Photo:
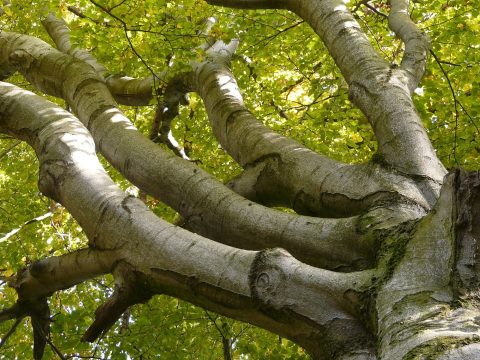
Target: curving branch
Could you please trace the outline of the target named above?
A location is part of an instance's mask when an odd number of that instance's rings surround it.
[[[411,99],[410,74],[405,68],[409,63],[405,57],[405,66],[401,68],[391,67],[376,51],[360,26],[342,0],[285,0],[286,7],[306,21],[320,37],[349,85],[350,99],[366,116],[372,126],[378,142],[378,151],[383,163],[413,178],[417,183],[431,207],[436,202],[446,170],[437,157]],[[219,5],[232,6],[234,2],[222,1]]]
[[[153,91],[155,83],[154,77],[150,76],[142,79],[138,79],[126,76],[118,75],[108,75],[105,67],[96,60],[88,51],[77,48],[72,48],[70,37],[70,31],[64,20],[56,17],[50,12],[47,17],[42,20],[43,25],[59,50],[64,53],[68,54],[89,64],[97,71],[101,78],[106,77],[105,81],[116,101],[120,104],[135,106],[149,105],[153,98]]]
[[[367,291],[375,275],[375,271],[344,274],[319,269],[303,264],[282,249],[272,249],[255,252],[237,249],[217,243],[170,224],[158,218],[139,200],[122,192],[107,175],[96,157],[94,144],[87,129],[71,114],[38,96],[9,84],[0,83],[0,130],[27,141],[35,150],[40,164],[39,187],[42,192],[65,206],[82,227],[88,237],[90,248],[94,249],[106,266],[96,265],[96,271],[103,271],[113,265],[113,273],[117,281],[137,289],[124,299],[111,301],[122,309],[131,304],[141,302],[158,293],[173,295],[220,313],[258,325],[294,340],[321,358],[327,358],[334,353],[370,350],[370,336],[358,319],[362,304],[360,298],[349,296],[350,292],[359,293]],[[19,296],[24,300],[29,291],[37,295],[46,288],[37,286],[36,281],[45,282],[52,273],[61,275],[60,268],[67,272],[76,272],[71,268],[65,269],[66,263],[61,261],[38,263],[30,269],[31,278],[22,277]],[[103,305],[97,312],[97,320],[92,331],[85,339],[90,340],[107,329],[118,312],[114,306]],[[91,254],[83,252],[84,260],[91,265]],[[55,283],[63,288],[68,285],[61,281]],[[347,325],[350,332],[341,331]],[[302,298],[297,296],[302,288]]]
[[[372,240],[358,223],[362,218],[356,217],[341,219],[324,219],[294,215],[263,207],[239,196],[193,164],[163,150],[139,133],[116,105],[108,90],[93,69],[87,65],[59,52],[36,38],[4,32],[0,36],[0,62],[11,62],[37,87],[48,94],[64,98],[93,135],[99,151],[122,173],[142,190],[165,202],[179,212],[192,230],[215,240],[246,249],[259,249],[281,246],[305,262],[330,269],[337,268],[353,269],[366,266],[372,261]],[[398,220],[403,222],[405,214],[401,213]],[[414,217],[420,216],[421,212],[414,212]],[[51,75],[61,73],[61,78]]]
[[[409,0],[390,0],[391,10],[388,19],[390,28],[397,36],[401,38],[405,45],[404,55],[400,66],[408,73],[408,87],[412,93],[418,85],[425,72],[427,58],[430,47],[430,41],[427,35],[418,28],[411,18],[408,12]]]
[[[413,178],[418,184],[431,206],[436,202],[446,170],[437,157],[413,103],[409,86],[410,73],[403,68],[392,66],[380,57],[354,17],[341,0],[288,0],[289,9],[308,22],[324,43],[349,85],[350,99],[365,114],[371,125],[377,138],[379,155],[384,163]]]
[[[46,18],[41,21],[43,25],[59,50],[83,61],[84,61],[93,67],[102,78],[106,73],[106,68],[95,59],[88,51],[78,48],[73,48],[70,39],[70,31],[63,19],[58,19],[51,13],[49,13]]]
[[[33,330],[34,345],[33,350],[35,359],[41,360],[47,343],[51,344],[48,339],[51,321],[47,298],[55,291],[68,288],[86,280],[112,271],[116,259],[112,252],[100,252],[89,248],[60,256],[47,258],[35,262],[20,271],[8,281],[8,285],[17,291],[18,300],[12,307],[0,313],[0,322],[9,319],[16,319],[14,324],[8,333],[2,337],[0,348],[13,333],[23,318],[30,317]],[[0,127],[4,131],[12,131],[11,127],[0,120]],[[0,99],[4,99],[4,83],[0,83]],[[4,115],[3,108],[1,108],[0,115]]]
[[[34,262],[26,268],[18,272],[15,278],[9,282],[10,286],[16,289],[18,295],[20,300],[47,297],[52,293],[59,290],[65,289],[89,279],[109,273],[113,270],[118,254],[114,251],[100,251],[93,249],[82,249],[74,252],[59,256],[45,258]]]
[[[246,170],[241,176],[230,182],[229,186],[248,198],[268,205],[291,207],[300,213],[334,217],[361,213],[378,202],[397,200],[402,197],[428,208],[429,204],[411,181],[372,164],[362,165],[350,165],[338,162],[313,152],[294,140],[281,136],[259,122],[245,106],[234,76],[228,66],[237,43],[226,44],[218,42],[208,50],[208,60],[196,66],[191,86],[203,100],[215,135],[222,147]]]
[[[154,99],[153,92],[155,81],[153,75],[145,78],[133,78],[128,76],[118,75],[108,75],[105,80],[107,86],[115,99],[116,102],[123,105],[138,106],[150,105]],[[160,79],[164,76],[160,75]]]

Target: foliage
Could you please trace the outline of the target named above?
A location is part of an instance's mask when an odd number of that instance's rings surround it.
[[[257,117],[277,131],[294,138],[316,151],[345,162],[366,162],[373,156],[376,150],[372,133],[362,114],[349,103],[347,86],[321,42],[308,26],[291,13],[280,11],[243,11],[211,7],[201,0],[123,0],[53,0],[31,1],[3,1],[0,19],[1,29],[31,34],[50,42],[39,20],[50,11],[66,19],[72,31],[73,44],[92,52],[110,73],[141,77],[166,71],[169,77],[188,68],[191,61],[201,59],[203,55],[197,48],[205,39],[199,32],[208,16],[217,19],[211,34],[225,40],[239,38],[242,43],[232,66],[248,106]],[[232,339],[234,359],[298,359],[306,357],[297,346],[248,325],[232,321],[171,298],[157,297],[144,306],[137,307],[94,346],[78,342],[91,320],[92,312],[111,291],[111,281],[108,277],[85,283],[54,295],[50,301],[54,317],[52,342],[62,353],[80,356],[95,356],[103,359],[204,358],[217,359],[222,357],[222,335]],[[478,5],[472,0],[413,2],[412,17],[431,38],[433,54],[430,58],[427,71],[414,100],[439,156],[448,168],[459,166],[478,170],[480,156],[479,79],[471,74],[480,74],[480,21]],[[65,253],[86,245],[86,240],[79,226],[66,211],[39,194],[36,184],[38,172],[35,156],[27,146],[3,136],[0,140],[0,239],[17,227],[19,232],[0,243],[2,275],[7,276],[31,261],[48,255]],[[241,170],[214,140],[200,99],[192,95],[189,105],[183,107],[173,125],[174,135],[183,146],[190,148],[192,160],[224,182]],[[376,47],[392,64],[401,61],[401,43],[388,29],[384,14],[388,14],[389,6],[385,1],[372,2],[370,6],[351,1],[348,5],[355,13]],[[31,351],[30,327],[25,322],[2,349],[3,358],[19,359]],[[124,109],[136,126],[148,136],[155,110],[152,106]],[[158,215],[170,221],[174,220],[175,212],[149,197],[146,201]],[[16,296],[3,283],[0,287],[0,304],[11,304]],[[125,189],[132,187],[104,162],[112,177]],[[11,324],[0,324],[0,334],[6,334]],[[50,212],[52,216],[26,224],[30,220]],[[17,75],[14,82],[27,88],[28,84]],[[45,358],[56,358],[51,348]],[[157,91],[161,91],[163,83],[157,82]]]

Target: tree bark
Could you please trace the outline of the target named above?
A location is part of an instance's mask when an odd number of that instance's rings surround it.
[[[224,149],[244,168],[244,173],[229,184],[236,193],[188,161],[166,152],[138,132],[118,107],[114,99],[132,104],[149,103],[152,95],[152,79],[104,78],[105,70],[90,54],[71,47],[67,25],[51,17],[44,22],[61,53],[35,37],[1,31],[0,36],[0,72],[5,78],[17,70],[40,91],[67,100],[71,113],[40,97],[8,83],[0,82],[0,131],[30,143],[40,162],[39,189],[46,195],[65,206],[82,227],[89,240],[88,249],[33,262],[9,281],[18,294],[18,303],[0,313],[0,321],[31,316],[34,329],[36,359],[42,356],[45,343],[38,334],[47,334],[50,322],[47,298],[53,293],[107,272],[113,274],[116,283],[114,295],[96,311],[94,321],[82,339],[92,342],[107,331],[129,306],[148,301],[154,294],[168,294],[230,317],[260,326],[299,343],[316,359],[406,359],[471,359],[480,357],[479,263],[480,173],[452,172],[444,179],[446,171],[436,155],[412,101],[412,93],[423,76],[429,42],[408,16],[408,1],[392,0],[389,26],[406,44],[401,66],[391,66],[376,51],[344,3],[337,0],[207,0],[211,4],[247,9],[288,9],[307,21],[325,44],[349,86],[351,99],[367,117],[377,138],[381,164],[346,165],[319,155],[263,126],[245,106],[229,64],[237,43],[213,42],[204,48],[207,60],[192,65],[192,71],[179,77],[188,90],[197,92],[203,101],[215,134]],[[186,221],[185,229],[160,220],[141,201],[122,192],[107,175],[96,156],[96,150],[141,189],[176,209]],[[286,205],[300,214],[289,214],[263,206]]]

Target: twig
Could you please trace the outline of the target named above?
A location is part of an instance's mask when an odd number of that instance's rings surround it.
[[[23,319],[23,317],[19,317],[21,318],[17,318],[15,322],[9,330],[1,340],[0,343],[0,348],[4,345],[9,337],[13,334],[20,323]]]
[[[14,143],[2,152],[0,154],[0,159],[1,159],[5,156],[12,150],[22,142],[20,141],[15,141]]]
[[[52,216],[54,214],[50,211],[46,213],[35,218],[29,220],[23,223],[23,224],[7,233],[2,237],[0,239],[0,243],[1,243],[7,240],[14,235],[20,231],[26,226],[35,222],[38,222],[48,218]]]
[[[480,130],[479,126],[475,122],[475,121],[464,106],[458,99],[456,95],[448,75],[444,68],[443,68],[442,64],[455,65],[449,62],[441,61],[435,53],[431,49],[430,52],[439,66],[446,79],[453,97],[455,105],[455,112],[456,116],[455,121],[455,135],[454,158],[455,156],[456,149],[457,133],[458,117],[459,117],[457,105],[460,107],[475,128],[478,134],[480,135]],[[456,164],[457,162],[455,157]]]
[[[108,9],[93,0],[88,0],[93,4],[111,17],[119,22],[122,26],[124,33],[126,39],[129,45],[131,50],[144,65],[147,69],[153,76],[154,86],[155,91],[158,95],[158,91],[156,81],[157,79],[160,83],[164,83],[164,80],[158,75],[156,73],[150,66],[137,51],[134,46],[128,34],[129,29],[125,21],[114,14]]]
[[[430,50],[430,52],[439,66],[446,79],[448,84],[454,100],[455,118],[455,124],[454,141],[453,154],[455,162],[458,166],[458,161],[456,156],[457,142],[458,118],[459,120],[458,104],[458,100],[448,75],[439,59],[433,50]]]

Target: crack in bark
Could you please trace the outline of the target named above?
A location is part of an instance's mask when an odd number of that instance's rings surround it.
[[[454,283],[457,297],[463,300],[470,300],[476,302],[480,302],[480,293],[479,289],[480,283],[480,246],[479,242],[480,236],[480,172],[469,173],[457,169],[455,185],[457,197],[456,200],[457,206],[456,237],[456,263],[454,275]]]

